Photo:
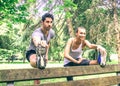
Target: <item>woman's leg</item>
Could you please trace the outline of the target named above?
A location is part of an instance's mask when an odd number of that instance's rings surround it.
[[[91,60],[89,64],[92,65],[97,65],[98,63],[98,61],[96,60]]]
[[[68,64],[64,65],[64,67],[68,67],[73,66],[73,62],[69,62]],[[67,79],[67,81],[72,81],[73,80],[73,76],[68,76]]]

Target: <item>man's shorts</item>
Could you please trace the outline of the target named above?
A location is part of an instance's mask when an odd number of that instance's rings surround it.
[[[64,67],[69,66],[82,66],[89,65],[90,61],[91,60],[83,59],[85,60],[81,60],[83,61],[79,64],[72,62],[67,63],[69,64],[64,65]],[[78,60],[77,58],[76,60]]]
[[[26,57],[29,62],[30,62],[30,57],[32,54],[36,54],[36,51],[34,50],[30,50],[26,52]]]

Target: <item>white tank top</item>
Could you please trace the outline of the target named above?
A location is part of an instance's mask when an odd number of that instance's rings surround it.
[[[78,58],[82,58],[82,42],[77,49],[73,50],[71,46],[70,51],[69,55],[73,58],[76,59]],[[64,58],[64,65],[70,63],[68,62],[72,62],[66,58]]]

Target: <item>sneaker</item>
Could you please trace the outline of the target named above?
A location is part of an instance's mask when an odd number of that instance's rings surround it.
[[[105,67],[106,63],[106,57],[101,55],[100,51],[99,53],[98,51],[98,58],[97,59],[98,63],[101,67]]]
[[[36,63],[37,67],[37,68],[41,69],[45,69],[46,65],[44,57],[40,56],[42,57],[37,56],[36,60],[37,59]]]
[[[41,69],[45,69],[46,65],[45,59],[46,49],[47,48],[40,46],[42,45],[38,45],[38,47],[36,49],[36,58],[37,56],[36,60],[36,64],[37,68]]]

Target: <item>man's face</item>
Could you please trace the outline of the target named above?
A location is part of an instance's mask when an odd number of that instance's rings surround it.
[[[52,21],[54,21],[50,18],[48,17],[41,23],[43,24],[43,28],[47,31],[49,31],[52,26]]]
[[[84,29],[80,29],[79,27],[78,32],[77,34],[76,32],[77,37],[81,40],[85,40],[86,34],[86,30]]]

